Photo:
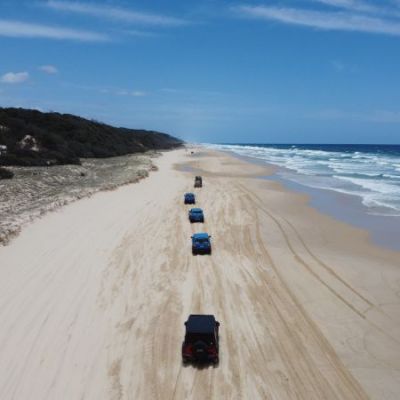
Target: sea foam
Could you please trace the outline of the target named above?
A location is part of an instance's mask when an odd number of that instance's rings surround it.
[[[319,189],[330,190],[360,197],[362,202],[369,210],[370,214],[391,215],[400,215],[400,146],[377,145],[246,145],[208,145],[216,149],[234,152],[239,155],[253,158],[281,167],[277,174],[284,178],[306,186]]]

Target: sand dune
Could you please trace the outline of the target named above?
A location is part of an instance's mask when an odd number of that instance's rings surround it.
[[[44,167],[13,167],[14,179],[6,181],[0,181],[0,245],[5,244],[21,231],[24,225],[51,211],[55,210],[69,203],[103,190],[112,190],[122,185],[135,182],[147,176],[151,169],[152,163],[151,159],[157,155],[153,152],[148,152],[144,154],[135,154],[119,157],[96,159],[84,159],[81,165],[57,165],[50,168]]]
[[[248,164],[220,153],[204,152],[191,156],[184,149],[167,153],[155,162],[160,169],[142,182],[81,200],[30,225],[8,246],[0,249],[0,399],[256,399],[398,399],[400,395],[400,255],[370,245],[366,233],[319,214],[307,206],[305,197],[286,192],[275,183],[256,178],[267,173],[265,168]],[[218,367],[198,368],[182,365],[180,353],[184,322],[189,313],[213,313],[221,323],[220,363]],[[204,226],[187,223],[187,206],[182,205],[182,194],[191,189],[194,171],[204,175],[205,186],[196,193],[207,218]],[[201,229],[213,235],[213,255],[192,257],[190,249],[190,234]]]

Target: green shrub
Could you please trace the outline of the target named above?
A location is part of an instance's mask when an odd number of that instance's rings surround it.
[[[0,157],[0,165],[48,165],[48,160],[54,160],[58,164],[78,164],[80,158],[98,157],[103,158],[123,155],[151,150],[164,150],[174,148],[182,145],[182,141],[169,135],[152,131],[121,128],[117,128],[95,121],[90,121],[83,118],[67,114],[52,113],[43,113],[36,110],[31,110],[12,108],[0,108],[0,124],[8,129],[0,131],[0,143],[8,146],[8,154]],[[28,134],[35,138],[39,146],[39,152],[20,149],[18,144]]]

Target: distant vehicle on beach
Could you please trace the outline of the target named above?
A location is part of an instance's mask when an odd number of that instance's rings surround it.
[[[8,149],[6,145],[0,145],[0,157],[2,154],[5,155],[7,154],[7,149]],[[2,129],[1,130],[2,126],[0,124],[0,132]]]
[[[184,204],[195,204],[195,195],[192,193],[185,193],[184,198]]]
[[[204,223],[204,214],[202,209],[200,208],[193,208],[189,210],[188,216],[191,223],[198,222]]]
[[[192,241],[192,253],[193,255],[202,254],[207,254],[211,255],[212,251],[210,238],[212,237],[206,233],[196,233],[191,237]]]
[[[220,323],[215,319],[214,315],[200,315],[192,314],[185,323],[186,331],[184,341],[182,345],[182,358],[184,363],[192,362],[203,363],[207,363],[211,362],[215,364],[219,363],[219,329]]]
[[[202,187],[202,177],[200,176],[196,176],[195,179],[194,186],[195,188],[200,187]]]

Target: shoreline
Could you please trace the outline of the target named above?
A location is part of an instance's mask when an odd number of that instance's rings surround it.
[[[0,361],[0,399],[42,398],[104,400],[134,397],[142,399],[171,398],[178,400],[212,398],[269,398],[311,400],[397,400],[400,392],[400,270],[399,253],[383,249],[370,243],[367,233],[323,214],[309,206],[306,195],[287,190],[280,183],[258,178],[272,171],[268,168],[248,163],[224,153],[197,148],[194,155],[183,149],[166,153],[154,162],[160,168],[138,184],[128,185],[75,202],[30,224],[8,246],[0,247],[0,342],[2,346]],[[197,368],[183,365],[180,353],[187,315],[200,313],[214,314],[221,323],[220,362],[217,367]],[[187,219],[188,206],[183,205],[183,193],[194,190],[206,217],[205,224],[190,224]],[[199,230],[212,234],[213,256],[192,256],[190,236]],[[193,190],[194,171],[203,175],[204,188]]]
[[[277,176],[275,180],[285,185],[290,190],[308,195],[310,207],[315,209],[322,213],[361,229],[367,231],[370,236],[371,243],[380,247],[390,250],[400,252],[400,243],[397,239],[400,235],[400,217],[396,216],[392,216],[376,215],[368,213],[368,209],[361,202],[359,198],[355,195],[346,194],[328,190],[312,188]],[[270,177],[267,179],[274,179],[275,177]]]
[[[342,193],[332,190],[313,188],[291,180],[279,175],[279,171],[285,171],[285,168],[281,167],[247,156],[240,155],[230,151],[221,151],[249,163],[267,167],[272,172],[265,176],[260,176],[260,178],[274,181],[280,183],[289,191],[307,195],[309,200],[309,206],[324,214],[355,227],[367,231],[371,238],[371,242],[376,245],[392,251],[400,251],[400,241],[396,239],[400,236],[400,216],[378,215],[370,214],[368,208],[362,204],[360,197],[356,195]]]

